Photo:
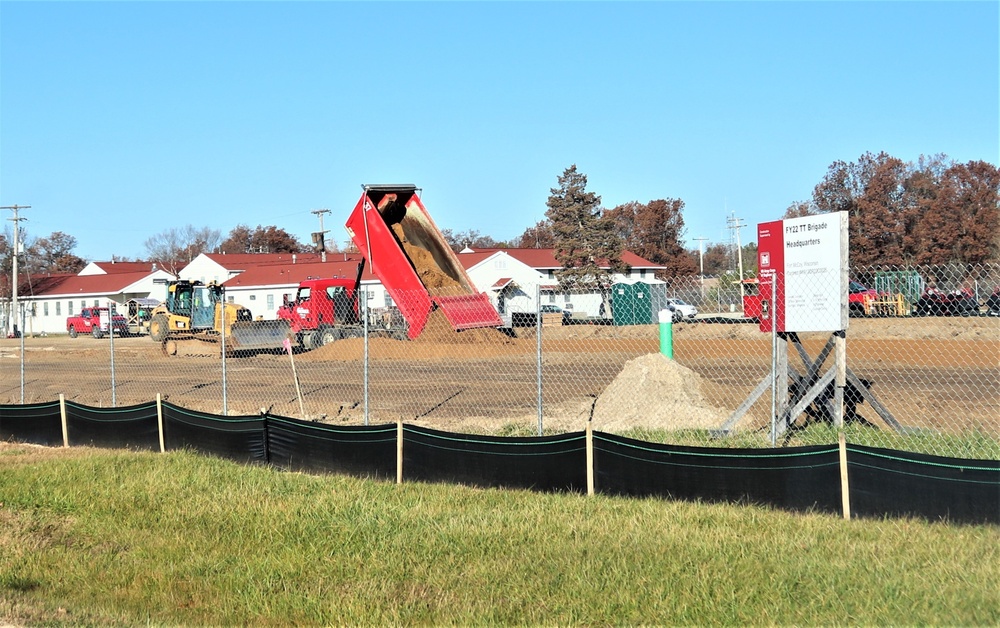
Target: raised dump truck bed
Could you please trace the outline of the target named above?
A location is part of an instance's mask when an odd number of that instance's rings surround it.
[[[501,326],[502,322],[486,294],[478,293],[456,256],[422,204],[414,185],[365,185],[363,193],[345,225],[350,236],[409,324],[408,335],[412,340],[421,334],[434,307],[439,307],[455,330]]]

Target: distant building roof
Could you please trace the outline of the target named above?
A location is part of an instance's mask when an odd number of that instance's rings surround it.
[[[342,277],[353,279],[356,277],[359,260],[340,261],[318,262],[320,261],[306,262],[298,261],[294,264],[290,262],[248,266],[245,271],[225,281],[224,285],[228,287],[250,287],[280,285],[296,285],[307,279]],[[367,263],[362,278],[362,282],[377,281]],[[328,261],[333,256],[328,255]]]
[[[204,256],[228,270],[246,270],[252,267],[264,265],[274,265],[297,264],[321,262],[322,258],[321,254],[315,253],[279,253],[241,254],[205,253]],[[327,253],[328,262],[336,260],[347,261],[360,259],[360,254],[336,253]]]
[[[482,257],[475,260],[474,264],[497,252],[503,252],[526,265],[536,269],[559,269],[563,265],[557,261],[555,255],[555,249],[533,248],[482,248],[473,250],[468,248],[458,255],[460,259],[478,255]],[[633,268],[660,269],[665,268],[628,251],[622,251],[622,261]]]
[[[116,294],[120,293],[130,286],[148,277],[151,273],[148,269],[141,272],[134,272],[88,275],[52,275],[33,278],[31,286],[31,294],[26,296],[54,298],[61,297],[104,295]]]
[[[82,270],[78,274],[82,276],[97,274],[112,274],[136,272],[150,272],[164,268],[163,264],[157,262],[143,261],[92,261]]]

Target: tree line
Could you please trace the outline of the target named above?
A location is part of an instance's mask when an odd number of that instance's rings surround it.
[[[854,162],[837,161],[831,164],[809,200],[790,203],[783,216],[787,218],[839,211],[850,214],[850,257],[852,266],[948,264],[969,265],[1000,261],[1000,168],[984,161],[957,163],[942,155],[920,158],[915,162],[904,162],[883,152],[864,154]],[[755,273],[757,245],[751,242],[738,252],[726,243],[711,243],[701,252],[685,248],[684,200],[669,197],[603,208],[599,195],[587,189],[587,176],[571,164],[557,179],[557,186],[550,189],[544,217],[511,241],[501,241],[475,230],[442,232],[452,249],[552,248],[563,269],[559,281],[569,285],[607,282],[608,271],[625,271],[622,253],[627,250],[664,268],[657,275],[662,279],[699,274],[720,275],[735,269],[738,254],[743,254],[745,276]],[[224,238],[219,230],[188,226],[168,229],[145,240],[146,259],[172,272],[202,253],[293,253],[318,252],[318,244],[306,244],[280,227],[237,225]],[[42,238],[32,238],[22,231],[23,253],[18,257],[24,272],[36,274],[78,273],[88,262],[73,253],[77,238],[59,231]],[[12,263],[12,238],[8,229],[0,237],[0,296],[10,295],[9,279]],[[326,251],[338,252],[337,242],[326,242]]]

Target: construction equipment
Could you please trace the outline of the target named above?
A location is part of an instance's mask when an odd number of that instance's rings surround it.
[[[133,335],[147,335],[149,332],[149,326],[152,312],[159,304],[159,300],[148,298],[134,298],[125,302],[128,334]]]
[[[354,279],[343,277],[308,279],[301,282],[294,298],[280,307],[277,314],[279,318],[287,321],[299,345],[305,350],[311,350],[343,338],[361,337],[364,332],[364,322],[359,305],[360,284],[365,262],[363,258],[357,268],[357,273]],[[368,317],[368,330],[371,335],[401,339],[406,339],[407,324],[396,308],[386,308],[382,311],[363,308]]]
[[[284,320],[254,321],[250,310],[234,303],[226,303],[222,286],[212,283],[206,285],[199,281],[178,280],[167,283],[167,300],[152,310],[149,326],[149,335],[154,342],[162,343],[164,354],[168,355],[204,353],[205,342],[217,345],[216,351],[220,350],[223,342],[227,353],[231,353],[282,348],[284,341],[290,337],[289,323]]]
[[[345,225],[350,237],[390,295],[408,324],[407,336],[413,340],[422,332],[432,311],[440,308],[454,330],[502,326],[502,322],[487,294],[478,293],[456,256],[422,204],[414,185],[363,185],[364,192]]]

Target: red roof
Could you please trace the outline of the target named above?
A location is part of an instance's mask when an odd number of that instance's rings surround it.
[[[120,293],[125,288],[149,276],[152,273],[148,269],[142,272],[136,272],[90,275],[81,276],[77,275],[53,275],[32,277],[30,296],[41,297],[64,297],[88,295],[108,295]]]
[[[252,267],[264,265],[285,265],[321,262],[321,254],[313,253],[280,253],[240,254],[206,253],[205,256],[220,265],[230,270],[246,270]],[[327,253],[328,262],[337,259],[341,261],[359,258],[358,254],[332,253]]]
[[[238,286],[244,287],[280,285],[297,285],[302,281],[308,279],[342,277],[353,279],[357,276],[357,260],[342,261],[343,255],[333,256],[328,254],[328,261],[332,257],[339,257],[339,261],[315,262],[304,262],[256,265],[248,268],[243,272],[227,280],[224,285],[231,288]],[[362,281],[377,281],[366,264]]]
[[[91,262],[107,274],[119,273],[140,272],[144,271],[147,273],[152,272],[157,269],[162,269],[163,265],[157,262],[137,261],[113,261],[109,262],[103,261],[95,261]]]

